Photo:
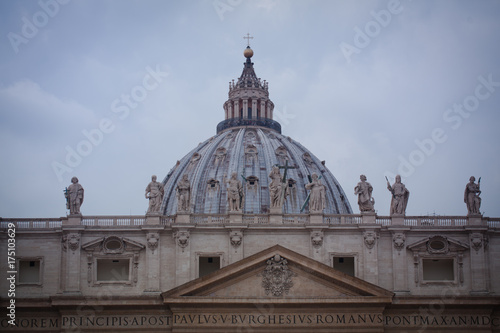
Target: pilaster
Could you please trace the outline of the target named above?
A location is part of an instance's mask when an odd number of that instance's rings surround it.
[[[408,267],[406,245],[406,233],[411,229],[408,227],[404,227],[391,227],[387,228],[391,231],[392,237],[392,261],[393,275],[393,288],[394,292],[398,295],[402,295],[409,294],[408,275]],[[395,218],[393,216],[393,223]],[[400,220],[400,217],[396,218]]]
[[[363,250],[363,255],[364,271],[363,273],[365,281],[378,285],[378,246],[379,232],[380,226],[364,227],[360,225],[360,229],[362,230],[364,243]]]
[[[483,228],[469,228],[470,255],[471,289],[471,294],[483,294],[488,293],[487,279],[488,273],[488,268],[486,264],[485,248],[487,243],[487,239],[485,234]]]
[[[62,255],[62,267],[65,274],[60,274],[63,279],[62,286],[63,293],[77,294],[81,293],[80,285],[81,267],[81,232],[85,229],[80,225],[81,221],[81,216],[77,217],[75,216],[69,217],[71,225],[63,225],[63,234],[61,242],[63,254]]]
[[[146,258],[147,280],[145,292],[160,293],[160,279],[161,275],[160,266],[161,266],[160,259],[161,255],[160,228],[149,228],[145,229],[146,234],[146,242],[147,246],[146,251]]]
[[[191,269],[190,264],[191,263],[190,256],[190,232],[188,228],[176,228],[173,233],[176,245],[175,247],[176,251],[175,258],[175,265],[176,277],[175,282],[177,287],[178,286],[187,282],[190,281],[190,273]]]
[[[325,262],[323,261],[324,255],[324,243],[323,238],[324,240],[324,234],[323,229],[317,229],[315,228],[310,231],[310,254],[313,259],[319,262]]]
[[[243,229],[230,229],[229,232],[229,257],[228,255],[229,264],[231,264],[241,260],[244,258],[244,244]]]

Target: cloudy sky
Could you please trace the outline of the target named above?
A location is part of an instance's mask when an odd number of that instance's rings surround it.
[[[269,82],[270,96],[275,105],[275,119],[282,124],[283,134],[294,138],[323,160],[342,185],[355,212],[359,212],[353,190],[363,173],[373,185],[378,215],[388,215],[390,198],[384,176],[391,180],[399,172],[411,193],[406,215],[465,215],[467,211],[462,196],[470,175],[481,177],[482,212],[487,216],[500,217],[500,124],[500,1],[364,1],[224,0],[176,1],[26,0],[0,2],[0,217],[57,217],[67,215],[63,190],[76,175],[85,189],[84,215],[144,215],[148,204],[143,192],[153,173],[162,180],[175,163],[199,143],[215,135],[216,126],[224,117],[222,105],[227,98],[228,82],[240,76],[244,63],[245,34],[251,33],[256,74]]]

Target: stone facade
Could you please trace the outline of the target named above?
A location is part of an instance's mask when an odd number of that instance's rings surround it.
[[[0,327],[1,331],[80,332],[273,332],[500,332],[500,218],[486,218],[472,211],[466,216],[405,216],[405,204],[397,206],[390,216],[376,216],[370,185],[363,175],[356,189],[361,214],[354,214],[341,186],[321,161],[296,141],[281,134],[281,126],[273,120],[273,107],[266,82],[257,78],[250,60],[254,52],[247,47],[243,72],[237,83],[231,82],[227,101],[224,105],[225,120],[219,124],[216,135],[199,145],[176,164],[160,184],[154,175],[145,195],[151,202],[146,216],[85,216],[76,207],[68,217],[51,219],[0,219],[0,253],[8,260],[0,260],[0,301],[2,309]],[[478,205],[479,186],[472,181],[465,196]],[[397,186],[387,186],[395,197],[405,194],[397,181]]]
[[[19,330],[36,327],[63,331],[77,328],[83,331],[98,331],[103,328],[176,330],[191,327],[202,331],[207,328],[233,331],[238,323],[257,329],[304,329],[305,321],[311,321],[320,328],[351,328],[362,332],[366,320],[383,331],[427,325],[436,331],[446,328],[465,332],[473,328],[488,332],[499,331],[500,281],[495,277],[500,273],[498,228],[500,219],[456,217],[414,217],[396,218],[360,215],[319,215],[323,223],[313,224],[309,215],[291,216],[282,214],[280,222],[274,223],[257,215],[190,215],[185,222],[177,222],[174,217],[160,217],[155,224],[143,217],[75,217],[46,221],[2,219],[1,253],[8,253],[7,231],[15,227],[17,268],[22,260],[39,262],[39,280],[21,282],[22,272],[18,272],[15,290],[16,312]],[[288,292],[275,295],[266,292],[263,282],[266,267],[276,254],[285,259],[290,272]],[[451,275],[442,279],[429,279],[426,271],[434,259],[451,265]],[[209,278],[211,287],[199,287],[195,294],[202,297],[193,304],[189,297],[171,298],[176,290],[205,284]],[[370,286],[384,297],[375,305],[361,292],[354,299],[349,289]],[[214,272],[200,278],[204,258],[218,258],[219,265]],[[353,275],[337,271],[338,258],[352,258]],[[209,304],[214,297],[229,297],[239,304],[237,312],[222,300],[215,308]],[[326,270],[345,281],[330,288],[331,280],[314,270]],[[210,324],[226,316],[248,316],[232,324]],[[189,316],[201,312],[209,322],[190,325]],[[303,317],[303,312],[294,310],[294,304],[303,301],[311,316]],[[9,276],[7,262],[2,261],[1,270],[4,282]],[[106,267],[114,261],[128,263],[117,267],[116,272]],[[1,328],[15,330],[4,315]],[[262,316],[260,307],[276,309]],[[238,275],[230,278],[223,276],[228,269]],[[9,286],[3,283],[1,293],[7,296]],[[355,317],[344,324],[342,315]],[[434,307],[428,304],[439,304],[439,317]],[[58,327],[50,327],[50,317],[56,323]],[[245,266],[248,260],[252,261],[252,269]],[[298,268],[298,259],[307,261]],[[139,313],[133,309],[147,309]],[[346,311],[350,304],[356,306]],[[424,308],[426,316],[420,317]]]

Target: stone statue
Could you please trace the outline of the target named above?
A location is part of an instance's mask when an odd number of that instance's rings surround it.
[[[70,215],[81,215],[80,208],[83,202],[84,198],[84,190],[82,186],[78,182],[78,178],[73,176],[71,180],[72,184],[65,190],[65,195],[67,202],[67,207],[70,211]]]
[[[275,166],[273,166],[272,170],[268,177],[272,179],[272,180],[269,186],[270,194],[271,207],[274,208],[280,208],[281,204],[282,186],[281,174],[280,173],[279,167]]]
[[[185,212],[183,213],[189,212],[190,206],[190,194],[191,190],[190,185],[187,174],[184,174],[181,179],[178,183],[176,189],[176,193],[178,204],[177,208],[177,212]]]
[[[406,209],[409,196],[409,191],[401,181],[401,176],[397,175],[395,179],[395,183],[391,186],[387,179],[387,186],[388,190],[392,193],[392,197],[390,211],[391,216],[396,214],[403,215],[405,214]]]
[[[152,181],[146,186],[145,195],[146,199],[149,199],[149,205],[147,213],[159,213],[162,202],[164,192],[164,188],[162,183],[156,181],[157,179],[156,174],[151,177]]]
[[[374,205],[375,201],[372,195],[373,188],[370,183],[366,182],[367,179],[365,175],[360,175],[360,180],[354,190],[354,194],[358,196],[358,202],[359,208],[361,212],[374,212]]]
[[[316,173],[312,173],[312,182],[305,185],[306,189],[311,191],[309,201],[309,211],[313,213],[321,213],[325,208],[326,198],[326,194],[325,185],[322,184],[321,181]]]
[[[464,195],[464,202],[466,203],[468,211],[468,215],[480,215],[480,211],[481,199],[479,196],[481,194],[480,187],[480,177],[477,185],[475,182],[475,177],[471,176],[468,184],[466,185]]]
[[[240,211],[243,202],[244,194],[242,184],[237,178],[237,173],[233,172],[230,179],[226,181],[227,187],[227,198],[229,207],[229,211]]]

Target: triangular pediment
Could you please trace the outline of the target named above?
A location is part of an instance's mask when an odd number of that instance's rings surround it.
[[[120,254],[126,252],[137,252],[143,250],[145,246],[133,240],[124,237],[112,236],[103,237],[93,240],[82,245],[82,249],[89,252],[102,252],[108,254]]]
[[[427,237],[423,238],[407,246],[408,249],[414,252],[419,252],[433,254],[444,254],[450,252],[459,252],[466,251],[469,247],[468,245],[455,239],[451,238],[441,235],[434,235]]]
[[[394,293],[358,278],[347,275],[319,262],[278,245],[269,248],[223,268],[211,274],[189,282],[162,294],[165,303],[198,302],[229,302],[234,303],[243,302],[253,299],[272,301],[288,302],[309,300],[334,302],[349,299],[353,302],[365,301],[370,302],[390,302]]]

